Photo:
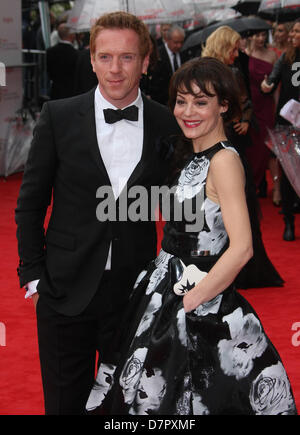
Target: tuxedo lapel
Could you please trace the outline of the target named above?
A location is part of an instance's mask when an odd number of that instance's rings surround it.
[[[107,180],[107,184],[111,184],[103,161],[101,155],[99,148],[96,131],[95,113],[94,102],[94,97],[95,89],[94,89],[83,96],[83,102],[80,111],[83,118],[83,132],[84,138],[86,145],[90,150],[93,160],[97,165],[102,174]]]

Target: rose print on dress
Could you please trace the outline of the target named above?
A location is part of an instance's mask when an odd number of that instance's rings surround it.
[[[122,389],[125,403],[130,404],[133,402],[135,397],[137,388],[142,374],[143,369],[143,365],[147,354],[148,348],[138,348],[133,354],[127,361],[124,367],[120,376],[120,385]]]
[[[281,362],[276,363],[278,364],[266,368],[257,376],[252,385],[250,393],[250,402],[253,409],[257,415],[266,415],[295,414],[295,408],[293,398],[291,393],[290,384],[283,366]]]
[[[183,347],[187,347],[187,340],[185,314],[186,316],[183,306],[177,313],[176,319],[177,317],[177,322],[178,338]]]
[[[208,198],[206,198],[203,205],[205,214],[206,223],[209,231],[205,230],[199,232],[198,237],[198,243],[197,248],[198,252],[205,251],[209,251],[210,255],[217,255],[222,249],[226,243],[228,239],[226,230],[223,221],[221,212],[220,205],[215,203]]]
[[[160,294],[156,293],[154,293],[145,312],[139,325],[136,334],[137,338],[150,328],[153,320],[154,320],[154,316],[161,306],[162,298]]]
[[[192,397],[192,401],[193,415],[209,415],[209,411],[207,407],[203,404],[201,396],[195,392],[193,392]]]
[[[244,378],[251,372],[254,364],[254,359],[260,357],[267,347],[267,341],[265,335],[262,331],[261,325],[258,319],[251,313],[244,316],[241,308],[237,308],[232,314],[223,317],[223,322],[227,322],[230,330],[231,340],[224,339],[219,341],[218,346],[218,351],[221,367],[224,373],[229,376],[235,376],[237,380]]]
[[[218,313],[222,300],[222,293],[211,300],[200,305],[193,312],[199,316],[205,316],[209,314],[214,314]]]
[[[204,182],[207,176],[209,165],[209,161],[204,157],[198,158],[196,157],[190,162],[182,172],[179,178],[178,183],[176,190],[176,196],[177,200],[181,203],[186,199],[192,198],[198,194],[204,186]]]
[[[152,293],[163,279],[165,276],[168,270],[168,266],[169,260],[173,257],[172,255],[165,252],[161,249],[159,255],[155,261],[156,268],[155,269],[152,273],[149,280],[149,283],[146,290],[146,294],[148,295]]]
[[[166,382],[164,378],[160,369],[154,368],[155,369],[148,370],[144,369],[138,386],[134,403],[129,410],[129,414],[134,415],[146,415],[153,414],[159,407],[164,397],[166,390]]]
[[[113,386],[113,377],[116,367],[115,365],[109,364],[101,364],[98,371],[97,376],[89,397],[86,407],[87,411],[91,411],[101,405],[107,394]]]

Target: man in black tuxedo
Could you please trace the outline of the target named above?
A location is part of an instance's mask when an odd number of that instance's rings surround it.
[[[156,255],[156,229],[154,221],[108,220],[98,210],[103,198],[100,190],[109,186],[113,192],[113,203],[118,214],[120,193],[140,185],[149,192],[152,186],[161,185],[166,174],[169,148],[160,144],[163,138],[178,132],[179,126],[167,108],[144,97],[139,90],[140,76],[147,70],[150,46],[149,34],[145,25],[131,14],[117,12],[101,16],[91,30],[91,61],[100,85],[85,94],[71,98],[45,103],[35,130],[16,209],[17,232],[20,260],[19,271],[20,285],[27,287],[27,296],[32,297],[36,306],[39,346],[46,414],[84,414],[85,405],[94,381],[96,350],[99,350],[99,361],[110,360],[109,345],[118,328],[120,318],[129,302],[129,296],[138,274]],[[47,230],[44,236],[45,215],[53,196],[52,210]],[[135,198],[128,198],[128,209]]]
[[[46,53],[47,71],[49,78],[51,81],[51,86],[50,95],[51,99],[58,99],[70,97],[74,95],[74,75],[77,62],[78,52],[73,45],[75,38],[75,34],[71,32],[70,28],[68,27],[66,23],[61,23],[58,28],[59,43],[47,49]]]
[[[159,53],[159,59],[152,76],[150,87],[150,95],[153,100],[165,105],[168,103],[168,93],[170,80],[174,72],[187,60],[184,55],[180,51],[183,45],[185,37],[185,31],[180,26],[172,25],[165,34],[166,40],[158,49]]]

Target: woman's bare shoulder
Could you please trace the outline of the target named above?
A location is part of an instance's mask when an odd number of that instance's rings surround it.
[[[224,148],[214,155],[211,160],[210,167],[211,172],[214,177],[223,178],[224,182],[226,178],[230,178],[236,175],[240,176],[244,174],[244,170],[242,162],[238,153],[234,148]]]

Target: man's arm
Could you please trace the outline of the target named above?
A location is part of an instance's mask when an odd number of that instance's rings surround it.
[[[32,281],[39,279],[44,267],[45,244],[44,223],[46,212],[48,207],[51,202],[52,190],[56,168],[57,158],[54,140],[52,133],[52,125],[48,107],[48,104],[44,104],[39,120],[35,128],[33,139],[24,173],[23,179],[17,203],[15,216],[17,227],[18,248],[20,260],[18,271],[21,287]]]

